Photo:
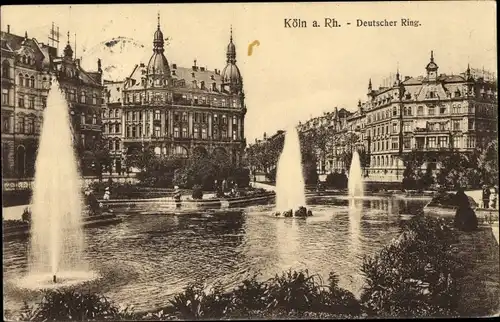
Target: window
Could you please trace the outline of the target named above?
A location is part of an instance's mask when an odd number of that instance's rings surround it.
[[[438,138],[438,147],[443,148],[447,147],[448,145],[448,137],[443,136]]]
[[[183,126],[182,129],[182,137],[184,138],[188,138],[188,130],[186,126]]]
[[[433,106],[429,106],[431,107],[428,107],[428,115],[435,115],[435,108]]]
[[[218,116],[219,115],[215,114],[213,116],[213,123],[215,124],[219,124],[219,121]]]
[[[458,130],[456,131],[460,130],[460,121],[458,120],[454,120],[453,123],[453,130]]]
[[[86,92],[84,91],[82,91],[80,95],[80,103],[86,103]]]
[[[82,112],[81,115],[81,123],[82,125],[86,123],[85,115],[86,114]]]
[[[178,127],[174,127],[174,138],[178,138],[179,136],[179,129]]]
[[[460,140],[461,138],[456,136],[454,137],[453,138],[453,148],[460,148]]]
[[[206,128],[202,128],[202,139],[207,139],[207,130]]]
[[[394,106],[392,110],[392,114],[393,116],[397,116],[397,107]]]
[[[109,150],[113,150],[114,146],[113,141],[111,140],[108,141],[108,146]]]
[[[155,126],[154,131],[155,138],[156,137],[160,137],[160,128],[159,126]]]
[[[221,107],[226,107],[226,101],[227,100],[223,99],[221,101]]]
[[[381,128],[382,134],[383,136],[384,134],[384,127]]]
[[[34,109],[35,107],[35,98],[34,96],[30,96],[29,99],[29,106],[27,106],[31,109]]]
[[[24,116],[20,116],[18,120],[18,133],[25,133],[25,120]]]
[[[25,106],[25,101],[24,96],[23,94],[19,94],[18,101],[19,108],[20,107],[24,108]]]
[[[137,112],[133,112],[132,115],[132,121],[136,121],[137,119]]]
[[[186,157],[187,157],[187,151],[184,147],[180,146],[176,146],[174,149],[174,154],[179,156]]]
[[[188,122],[188,116],[186,112],[183,112],[182,115],[182,121],[184,122]]]
[[[115,133],[120,133],[121,132],[120,128],[120,124],[115,124]]]
[[[2,105],[9,105],[10,98],[9,95],[9,90],[7,89],[2,89]]]
[[[219,133],[217,129],[213,129],[213,138],[215,139],[219,139],[220,137],[219,138]]]
[[[93,105],[97,105],[97,95],[94,93],[92,96],[92,103]]]
[[[456,98],[461,97],[461,93],[459,89],[458,88],[455,92],[455,97],[458,97]]]
[[[116,142],[115,140],[115,150],[119,151],[121,149],[120,142],[118,139]]]
[[[194,138],[199,138],[199,130],[198,126],[195,126],[194,129]]]
[[[235,116],[233,116],[233,125],[237,125],[237,117]]]
[[[137,132],[136,131],[136,126],[132,126],[132,137],[136,137]]]
[[[470,130],[474,130],[474,121],[473,119],[469,119],[468,122],[468,129]]]
[[[466,141],[467,147],[468,148],[474,148],[475,146],[475,138],[473,137],[467,137]]]
[[[404,107],[404,116],[411,116],[412,114],[412,107],[410,106],[406,107]]]
[[[18,78],[18,82],[20,86],[24,86],[24,76],[21,74],[19,74]]]
[[[424,114],[424,110],[423,106],[418,106],[417,111],[417,116],[423,116]]]
[[[407,137],[404,137],[403,140],[403,145],[404,149],[410,149],[411,147],[411,138]]]
[[[440,106],[440,113],[441,115],[446,114],[447,110],[446,106]]]
[[[403,124],[404,130],[404,132],[411,132],[412,130],[412,123],[410,122],[406,122]]]
[[[175,122],[178,122],[180,119],[179,114],[176,112],[175,111],[173,117]]]
[[[9,133],[10,131],[10,116],[4,115],[2,115],[2,133]]]
[[[2,77],[5,78],[10,78],[10,63],[6,60],[4,60],[2,64]]]
[[[31,76],[30,79],[30,87],[34,88],[35,86],[35,80],[34,76]]]
[[[154,119],[155,120],[160,120],[160,110],[155,110]]]
[[[399,149],[398,138],[392,138],[392,143],[391,141],[392,145],[391,143],[392,150],[396,150]]]
[[[227,123],[227,119],[226,115],[222,115],[222,124],[226,125]]]
[[[460,105],[458,104],[454,104],[456,105],[453,105],[452,109],[452,113],[455,114],[459,114],[460,112]]]
[[[443,123],[439,123],[439,130],[442,131],[446,131],[447,125],[446,127],[446,123],[442,122]]]
[[[436,137],[428,137],[428,141],[427,141],[429,149],[430,148],[436,148]]]
[[[97,124],[97,118],[96,114],[93,114],[92,117],[92,124],[95,124],[93,125]]]
[[[235,130],[233,130],[232,139],[235,140],[237,139],[237,131]]]
[[[224,128],[221,132],[222,134],[222,138],[224,138],[222,139],[227,138],[227,132]]]

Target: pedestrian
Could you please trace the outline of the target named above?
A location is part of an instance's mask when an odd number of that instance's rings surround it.
[[[174,198],[176,205],[177,208],[180,208],[181,206],[181,192],[178,186],[175,186],[174,189]]]
[[[457,208],[456,213],[454,220],[454,226],[458,229],[464,231],[472,231],[478,228],[478,220],[476,215],[474,211],[471,207],[468,197],[465,193],[463,188],[458,188],[457,192],[455,195],[455,204]]]
[[[487,185],[483,185],[482,195],[483,207],[487,209],[490,201],[490,190]]]
[[[110,189],[111,188],[107,187],[105,189],[104,197],[103,195],[103,200],[107,201],[108,200],[110,199]]]
[[[494,187],[493,186],[490,190],[490,208],[491,208],[495,209],[498,197],[498,192],[496,188]]]

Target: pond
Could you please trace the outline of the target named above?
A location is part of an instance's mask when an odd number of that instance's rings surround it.
[[[363,256],[374,254],[399,234],[401,222],[420,212],[429,199],[410,200],[392,197],[367,197],[352,204],[342,196],[309,197],[307,207],[313,211],[313,217],[303,218],[277,218],[272,215],[274,205],[262,205],[215,211],[189,211],[177,212],[152,205],[142,205],[133,211],[115,210],[124,220],[120,224],[86,229],[86,256],[92,269],[102,276],[95,287],[113,301],[134,306],[136,310],[146,310],[167,305],[173,294],[180,293],[189,282],[200,279],[209,284],[218,281],[228,288],[260,271],[260,279],[267,279],[287,269],[307,269],[322,276],[325,284],[330,270],[340,275],[340,285],[358,295],[363,284],[363,278],[360,271]],[[4,304],[8,309],[17,310],[29,296],[15,285],[15,279],[27,274],[27,250],[29,242],[28,238],[4,242]]]

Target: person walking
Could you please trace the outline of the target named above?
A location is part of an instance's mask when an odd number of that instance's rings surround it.
[[[458,229],[464,231],[472,231],[478,228],[478,220],[476,215],[474,211],[471,207],[471,205],[467,195],[465,193],[463,188],[458,188],[457,192],[454,197],[455,205],[457,207],[456,214],[454,220],[454,226]]]
[[[177,208],[180,208],[181,206],[181,192],[178,186],[175,186],[174,189],[174,198],[176,205]]]
[[[490,190],[490,208],[495,209],[496,207],[498,196],[498,192],[496,188],[494,187],[493,186]]]
[[[482,196],[483,205],[482,206],[487,209],[490,201],[490,190],[487,185],[483,185]]]

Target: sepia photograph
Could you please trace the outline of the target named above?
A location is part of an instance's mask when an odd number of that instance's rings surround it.
[[[368,2],[337,2],[5,5],[1,7],[1,120],[3,315],[4,321],[105,321],[345,319],[499,317],[500,307],[497,38],[496,1],[372,1]]]

